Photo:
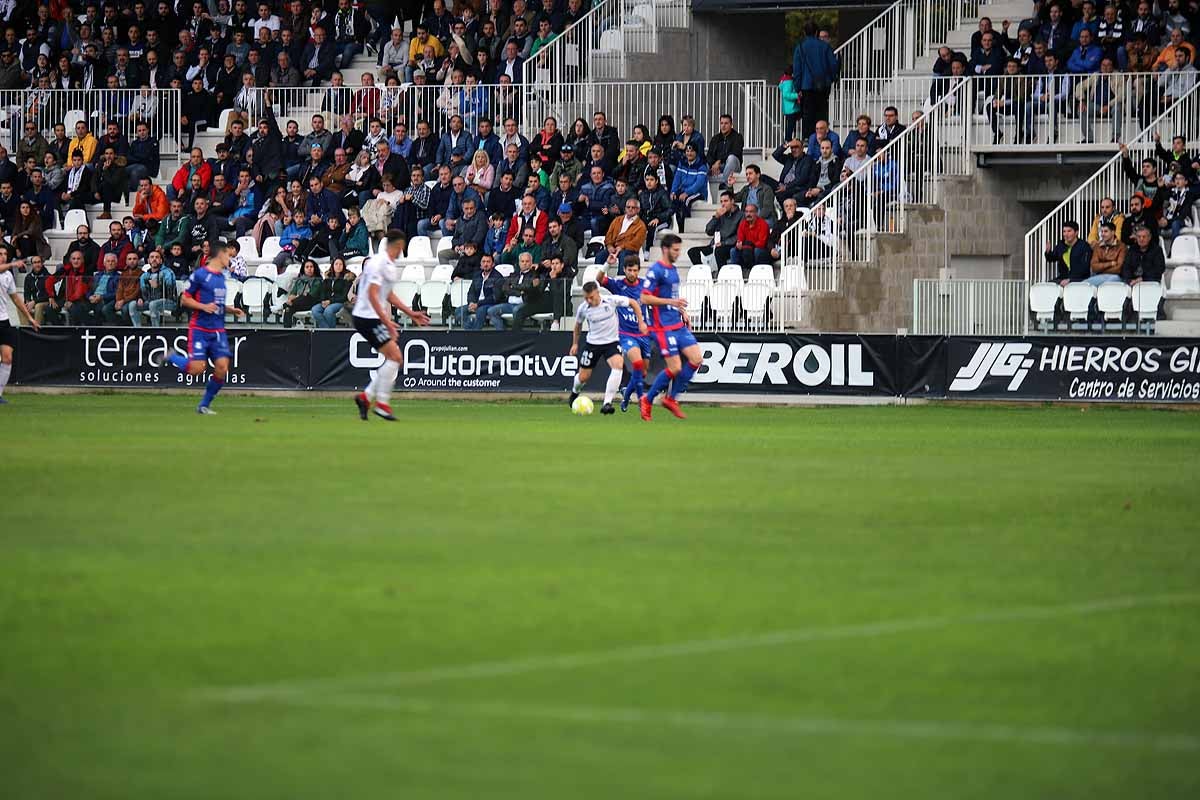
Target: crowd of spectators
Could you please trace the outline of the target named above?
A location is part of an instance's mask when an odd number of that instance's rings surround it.
[[[1167,245],[1193,224],[1193,211],[1200,200],[1200,153],[1188,151],[1184,137],[1175,137],[1168,151],[1156,137],[1155,155],[1144,159],[1136,167],[1124,145],[1122,168],[1133,188],[1123,212],[1113,198],[1103,197],[1085,233],[1075,220],[1063,224],[1060,242],[1046,247],[1045,260],[1055,271],[1054,280],[1064,287],[1073,282],[1084,282],[1096,286],[1118,281],[1131,285],[1144,281],[1162,282],[1166,270]]]
[[[994,143],[1002,142],[1004,117],[1014,118],[1016,143],[1037,142],[1039,133],[1050,142],[1059,142],[1060,120],[1078,116],[1082,143],[1095,141],[1097,117],[1111,119],[1111,142],[1122,142],[1124,119],[1135,118],[1139,131],[1197,82],[1196,60],[1200,30],[1200,8],[1195,0],[1041,0],[1034,3],[1031,16],[1016,23],[1004,19],[998,28],[984,15],[971,39],[969,52],[959,52],[941,46],[931,72],[939,78],[970,77],[983,78],[980,103],[992,127]],[[931,102],[948,92],[949,81],[937,81],[931,91]],[[1039,115],[1048,119],[1049,131],[1041,131],[1035,123]]]

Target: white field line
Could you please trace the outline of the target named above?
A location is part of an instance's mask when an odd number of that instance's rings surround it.
[[[472,719],[535,720],[583,724],[643,725],[729,733],[804,736],[839,736],[1018,744],[1099,747],[1127,750],[1136,749],[1175,752],[1200,752],[1200,737],[1184,734],[1163,734],[1135,731],[1103,731],[1050,726],[1022,726],[981,722],[830,719],[716,711],[544,706],[501,702],[474,704],[443,703],[384,695],[314,695],[285,695],[272,700],[287,706],[378,711]]]
[[[877,637],[948,628],[1023,621],[1049,620],[1115,612],[1131,609],[1200,604],[1200,593],[1115,597],[1063,605],[1015,607],[958,616],[914,618],[838,626],[795,629],[735,637],[694,640],[663,644],[639,645],[589,652],[481,662],[396,672],[290,681],[231,687],[216,687],[199,690],[201,697],[228,702],[250,702],[286,695],[427,685],[447,681],[484,679],[555,670],[566,670],[613,664],[637,663],[660,659],[740,651],[808,642]]]

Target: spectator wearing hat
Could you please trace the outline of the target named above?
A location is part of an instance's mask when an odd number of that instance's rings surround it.
[[[551,187],[559,187],[558,176],[566,174],[570,179],[573,187],[578,185],[582,175],[582,163],[574,156],[574,148],[570,145],[564,143],[559,146],[559,157],[549,175]]]
[[[586,232],[582,224],[575,214],[573,206],[569,204],[562,204],[557,211],[557,219],[561,222],[564,234],[570,238],[576,244],[577,248],[582,248],[585,242]]]
[[[1137,191],[1129,200],[1129,213],[1125,215],[1124,223],[1119,236],[1128,249],[1136,245],[1135,230],[1140,227],[1146,227],[1150,232],[1153,243],[1158,246],[1158,231],[1157,212],[1150,198],[1143,193]]]

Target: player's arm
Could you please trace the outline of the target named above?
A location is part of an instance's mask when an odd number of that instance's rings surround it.
[[[35,331],[39,330],[40,326],[32,316],[25,304],[23,297],[18,293],[13,293],[10,296],[17,309],[18,313],[29,325]]]
[[[210,303],[206,304],[199,302],[189,290],[185,290],[181,295],[181,305],[186,309],[194,310],[206,313],[217,313],[217,307],[215,303]]]
[[[648,326],[645,320],[645,316],[640,302],[636,300],[630,299],[629,303],[637,319],[640,333],[645,334],[648,332]]]
[[[665,298],[646,292],[642,292],[640,299],[640,304],[647,306],[665,306],[674,307],[681,310],[686,308],[687,304],[686,300],[682,298]]]
[[[415,323],[422,326],[430,324],[430,317],[424,312],[414,310],[398,298],[394,293],[389,293],[388,302],[394,307],[406,315]]]

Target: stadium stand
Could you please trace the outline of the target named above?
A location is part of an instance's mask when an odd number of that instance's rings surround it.
[[[954,182],[990,159],[1092,160],[1105,166],[1027,236],[1027,285],[1041,281],[1041,246],[1056,240],[1065,220],[1080,220],[1082,247],[1096,245],[1101,215],[1137,216],[1113,183],[1129,180],[1142,195],[1169,270],[1161,277],[1166,316],[1198,295],[1192,277],[1200,259],[1189,248],[1198,225],[1196,166],[1195,3],[1034,4],[1026,0],[899,0],[835,50],[832,31],[808,28],[780,79],[670,83],[641,82],[632,64],[657,52],[661,31],[688,27],[691,8],[683,1],[549,0],[530,8],[521,0],[446,6],[437,0],[411,20],[391,2],[267,2],[248,8],[209,1],[156,7],[70,2],[8,21],[16,37],[0,68],[5,114],[0,130],[10,187],[0,174],[0,204],[10,261],[40,257],[49,276],[32,289],[47,322],[70,322],[69,305],[96,280],[105,250],[131,248],[145,267],[154,251],[176,280],[187,275],[218,237],[240,243],[233,275],[254,318],[283,322],[302,261],[311,258],[323,275],[339,257],[353,275],[390,226],[409,234],[405,275],[416,301],[452,325],[458,284],[476,276],[480,254],[491,254],[504,275],[529,251],[553,299],[538,315],[513,315],[534,324],[567,316],[579,293],[580,261],[607,264],[613,274],[627,251],[652,262],[664,231],[684,236],[683,291],[696,300],[697,327],[777,330],[808,325],[814,302],[858,289],[848,270],[890,257],[880,241],[955,203]],[[1028,290],[1018,300],[1035,325],[1045,321]],[[1085,320],[1101,325],[1106,316],[1096,292]],[[1145,175],[1122,157],[1126,150],[1150,160]],[[1060,296],[1050,322],[1071,323]],[[1098,213],[1100,183],[1115,208]],[[1139,316],[1131,292],[1121,321]],[[69,264],[75,250],[85,254],[80,275]],[[113,220],[125,233],[93,233]],[[1131,248],[1133,224],[1116,236]],[[1106,273],[1121,281],[1123,264]],[[285,317],[308,324],[304,311]],[[555,253],[563,267],[549,275]]]

